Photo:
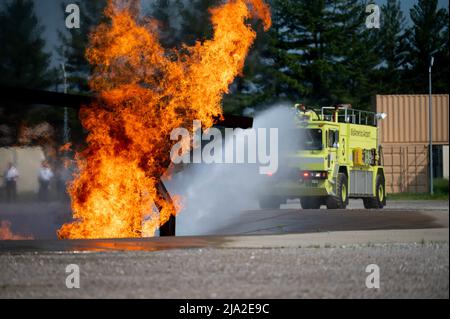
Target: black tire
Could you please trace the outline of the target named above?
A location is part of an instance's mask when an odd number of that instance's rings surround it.
[[[272,196],[268,196],[264,197],[260,197],[259,200],[259,205],[261,209],[279,209],[283,201],[282,200],[280,197]]]
[[[367,209],[382,209],[386,204],[386,194],[385,181],[383,176],[379,174],[378,176],[377,174],[376,185],[376,196],[374,197],[367,198],[363,198],[364,207]]]
[[[322,203],[321,199],[316,197],[303,197],[299,199],[302,207],[302,209],[320,209],[320,207]]]
[[[347,176],[343,173],[339,173],[337,178],[336,185],[336,196],[329,196],[327,199],[326,204],[328,209],[345,209],[347,206],[349,201],[348,194],[348,181]]]

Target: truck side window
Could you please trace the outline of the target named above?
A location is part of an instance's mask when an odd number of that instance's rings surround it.
[[[332,130],[329,130],[327,136],[327,145],[330,149],[333,146],[334,134]]]
[[[328,133],[328,141],[327,146],[330,148],[338,148],[339,144],[339,131],[335,130],[329,130]]]
[[[334,131],[334,136],[333,147],[338,148],[339,146],[339,131]]]

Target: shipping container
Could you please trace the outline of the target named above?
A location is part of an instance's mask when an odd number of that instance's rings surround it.
[[[383,148],[383,155],[386,179],[387,193],[397,193],[401,192],[418,193],[428,192],[429,186],[429,95],[376,95],[376,112],[387,114],[387,118],[380,122],[380,141]],[[433,153],[437,152],[434,162],[434,175],[448,177],[448,139],[449,95],[432,95],[432,119]]]
[[[387,143],[400,144],[408,143],[415,144],[428,144],[429,140],[429,95],[376,95],[376,110],[380,113],[385,113],[388,115],[386,119],[380,122],[380,136],[382,145]],[[449,145],[448,130],[449,104],[449,95],[432,95],[432,112],[433,144]]]
[[[386,189],[388,193],[398,193],[402,192],[413,193],[424,193],[428,191],[428,145],[388,145],[383,148],[383,154],[386,182]]]

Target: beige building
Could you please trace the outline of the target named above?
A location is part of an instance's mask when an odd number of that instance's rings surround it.
[[[380,137],[383,150],[387,191],[392,193],[403,192],[420,193],[429,191],[429,158],[428,154],[429,144],[429,95],[376,95],[376,111],[388,114],[387,118],[380,123]],[[432,95],[432,112],[433,164],[434,177],[443,177],[449,179],[449,133],[448,129],[449,111],[449,95]]]
[[[17,181],[17,189],[18,193],[31,192],[37,192],[39,187],[38,180],[38,173],[42,161],[45,157],[41,147],[10,147],[6,148],[0,148],[0,186],[3,185],[3,176],[7,168],[9,162],[13,163],[16,167],[19,173],[19,177]]]

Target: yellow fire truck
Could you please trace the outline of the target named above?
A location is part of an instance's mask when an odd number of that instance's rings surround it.
[[[295,151],[283,160],[285,167],[280,167],[277,172],[266,177],[270,179],[269,186],[259,197],[259,201],[261,209],[274,209],[287,200],[300,198],[302,209],[317,209],[324,205],[329,209],[345,209],[351,197],[363,199],[364,207],[368,209],[382,209],[386,204],[386,194],[384,169],[382,165],[382,150],[379,144],[378,127],[378,121],[387,115],[353,109],[347,105],[341,105],[334,107],[323,107],[319,109],[309,109],[302,105],[296,105],[296,129],[300,142]]]

